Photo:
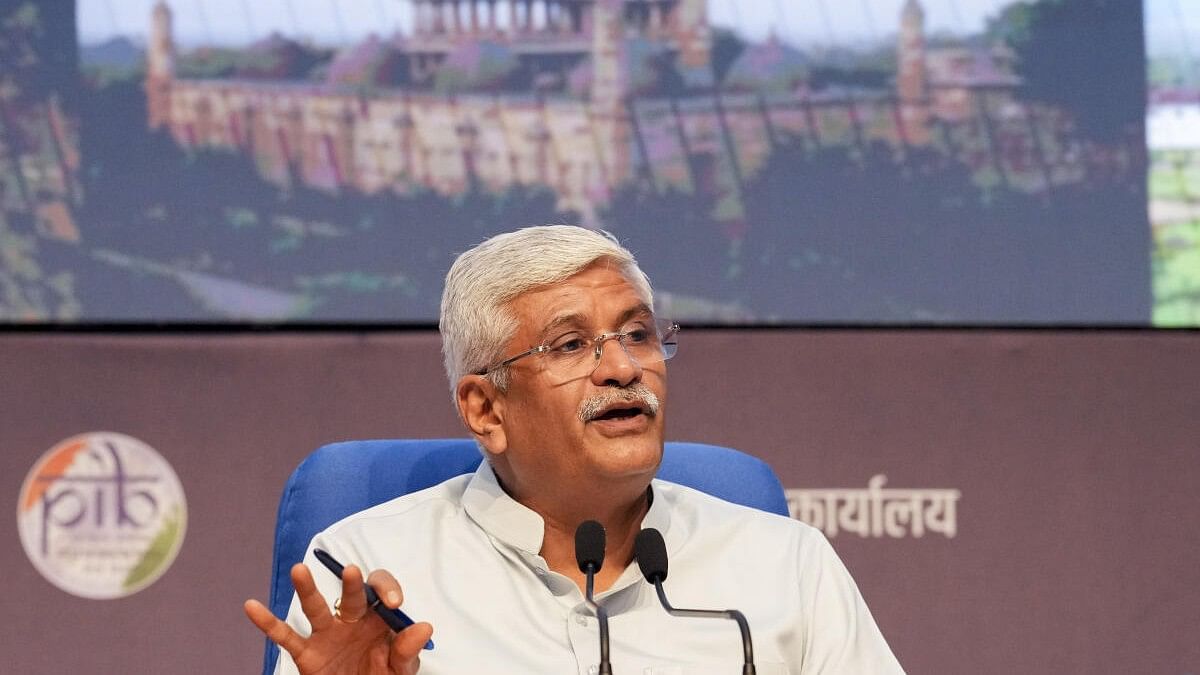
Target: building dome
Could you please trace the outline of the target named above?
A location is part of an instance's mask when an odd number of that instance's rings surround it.
[[[398,35],[389,39],[381,39],[372,33],[368,38],[339,52],[328,66],[326,77],[329,84],[341,86],[364,87],[387,87],[408,83],[408,58],[403,50],[403,39]]]
[[[808,80],[809,72],[809,60],[802,52],[782,42],[773,35],[765,42],[748,46],[730,67],[724,82],[727,88],[749,91],[776,92],[791,92]]]
[[[901,22],[923,22],[925,17],[925,13],[923,8],[918,0],[907,0],[901,12]]]
[[[272,34],[250,45],[241,55],[240,62],[235,71],[235,77],[253,79],[306,79],[312,70],[322,59],[322,55],[318,50],[285,37],[278,33]]]

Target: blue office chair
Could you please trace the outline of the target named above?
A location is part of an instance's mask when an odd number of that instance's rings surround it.
[[[483,456],[470,439],[435,439],[431,440],[372,440],[335,443],[319,448],[301,463],[287,481],[278,511],[269,607],[276,616],[285,617],[294,593],[289,573],[292,566],[301,561],[312,538],[320,531],[348,515],[405,494],[418,491],[476,469]],[[782,485],[770,467],[759,459],[729,448],[696,443],[667,442],[658,477],[694,488],[735,503],[786,516],[788,511]],[[272,673],[279,650],[268,639],[264,662],[263,675]]]

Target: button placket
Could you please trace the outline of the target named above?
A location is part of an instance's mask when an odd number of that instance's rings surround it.
[[[568,612],[566,618],[566,627],[570,643],[575,655],[579,670],[579,675],[595,675],[598,671],[598,633],[590,621],[586,605],[577,605]]]

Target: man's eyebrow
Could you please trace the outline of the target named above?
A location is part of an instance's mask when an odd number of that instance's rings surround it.
[[[539,339],[545,340],[549,338],[553,332],[565,326],[570,326],[574,328],[584,328],[588,322],[584,315],[576,312],[569,312],[554,317],[539,333]],[[633,318],[644,316],[652,316],[653,312],[646,303],[639,303],[626,309],[620,314],[616,323],[619,328]]]
[[[617,322],[619,326],[624,324],[634,318],[644,316],[648,317],[654,315],[650,308],[646,303],[639,303],[627,309],[621,314]]]
[[[581,327],[586,323],[582,314],[572,312],[559,315],[551,320],[539,333],[539,339],[548,339],[554,331],[564,326]]]

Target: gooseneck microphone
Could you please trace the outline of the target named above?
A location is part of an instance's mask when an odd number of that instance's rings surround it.
[[[744,657],[743,675],[756,675],[752,645],[748,623],[744,615],[736,609],[716,610],[682,609],[673,607],[668,601],[662,584],[667,577],[668,563],[666,547],[663,537],[656,528],[642,529],[635,541],[635,557],[645,579],[654,586],[661,604],[669,615],[681,617],[731,619],[737,622],[741,635]]]
[[[613,675],[610,660],[608,618],[606,609],[594,601],[594,576],[602,567],[605,555],[606,539],[605,530],[599,522],[589,519],[579,525],[575,534],[575,556],[579,568],[586,576],[586,601],[596,614],[599,625],[600,655],[599,675]]]

